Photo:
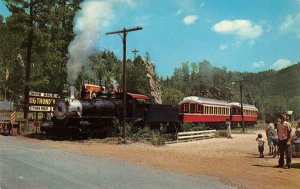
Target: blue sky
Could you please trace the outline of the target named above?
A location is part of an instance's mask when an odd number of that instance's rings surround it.
[[[119,36],[105,36],[106,32],[139,26],[143,27],[143,30],[135,32],[129,33],[127,37],[127,57],[131,59],[134,55],[130,52],[134,49],[139,49],[139,55],[144,56],[145,52],[149,52],[151,59],[155,65],[159,74],[164,76],[172,74],[175,67],[180,67],[182,62],[199,62],[207,59],[213,66],[224,67],[232,71],[239,71],[256,72],[271,69],[276,70],[300,61],[300,0],[203,0],[122,0],[128,2],[113,7],[113,12],[114,16],[107,25],[101,29],[101,35],[96,44],[98,48],[111,50],[115,52],[119,58],[122,58],[122,43]],[[1,14],[7,16],[8,12],[1,3],[0,8]]]

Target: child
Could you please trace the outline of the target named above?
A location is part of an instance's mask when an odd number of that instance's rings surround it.
[[[258,149],[260,154],[260,158],[264,158],[263,151],[264,153],[264,142],[265,144],[263,137],[262,139],[262,134],[258,134],[258,138],[257,136],[256,141],[258,141]]]

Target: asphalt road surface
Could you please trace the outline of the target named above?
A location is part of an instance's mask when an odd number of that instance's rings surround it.
[[[50,188],[57,189],[109,189],[140,189],[144,188],[155,189],[169,189],[182,189],[203,188],[207,189],[212,188],[216,189],[233,188],[229,186],[215,181],[207,177],[191,177],[134,165],[122,161],[90,156],[34,144],[18,140],[14,137],[0,136],[0,189],[46,189]],[[202,162],[194,162],[197,163],[204,163]]]

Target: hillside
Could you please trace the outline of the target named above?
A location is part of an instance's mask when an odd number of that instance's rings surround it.
[[[283,112],[287,110],[293,110],[298,115],[295,117],[300,117],[300,90],[299,86],[300,82],[300,63],[295,64],[286,68],[277,71],[271,70],[255,73],[243,72],[245,73],[228,71],[226,68],[221,68],[213,67],[207,60],[199,63],[183,63],[181,68],[175,68],[173,76],[161,80],[163,102],[176,105],[184,96],[192,96],[192,95],[204,97],[220,99],[228,101],[240,101],[240,87],[239,83],[242,83],[242,91],[244,103],[254,104],[261,110],[262,114],[274,114],[279,112]]]

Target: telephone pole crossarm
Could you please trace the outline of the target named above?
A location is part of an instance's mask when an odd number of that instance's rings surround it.
[[[142,27],[134,27],[136,28],[131,28],[127,29],[125,28],[122,30],[115,31],[111,32],[107,32],[106,35],[118,34],[126,32],[126,33],[139,30],[142,30]]]

